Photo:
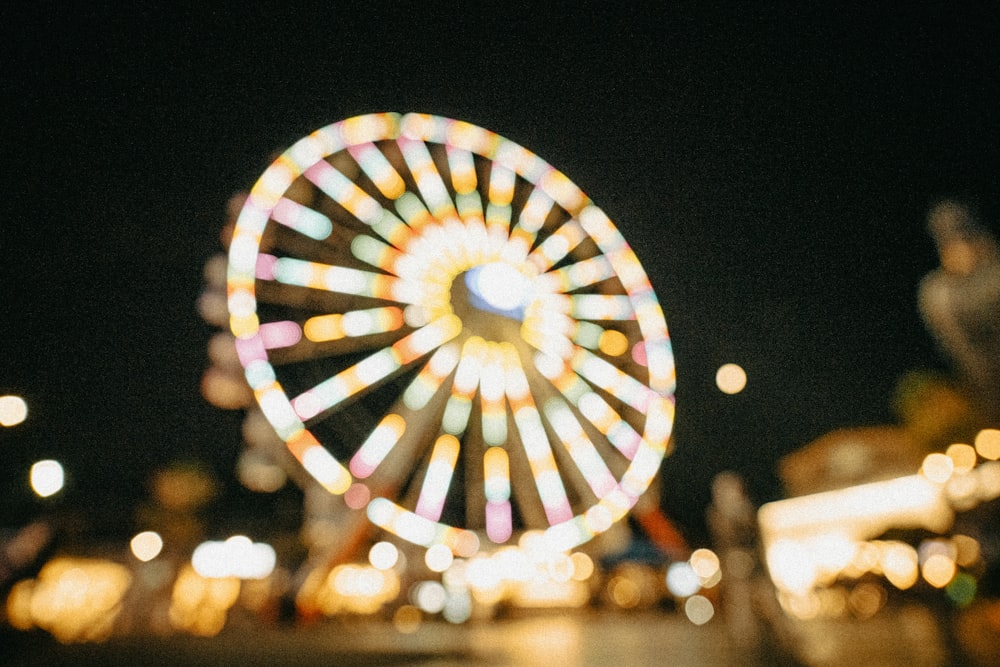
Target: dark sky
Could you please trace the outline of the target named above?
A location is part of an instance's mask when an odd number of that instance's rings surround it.
[[[717,10],[686,2],[653,11],[607,3],[489,4],[470,13],[470,3],[428,13],[424,3],[317,3],[309,10],[231,2],[117,11],[90,2],[75,10],[43,2],[4,12],[0,83],[3,216],[0,220],[0,392],[19,392],[30,402],[30,421],[2,433],[5,522],[34,511],[23,480],[33,459],[58,456],[70,469],[73,497],[94,505],[129,507],[153,468],[176,458],[202,458],[228,477],[239,448],[239,417],[207,406],[197,391],[210,329],[195,311],[203,263],[216,250],[227,198],[252,184],[274,150],[327,123],[371,111],[424,111],[468,120],[521,143],[570,176],[609,214],[638,253],[660,297],[674,341],[679,375],[677,453],[663,466],[666,509],[696,533],[713,473],[729,468],[744,472],[760,501],[774,497],[775,458],[836,427],[888,422],[892,386],[904,370],[942,364],[915,311],[915,284],[937,261],[922,221],[929,200],[952,192],[978,197],[992,225],[1000,208],[1000,56],[996,46],[1000,16],[948,4],[916,9],[830,8],[824,3],[724,3]],[[729,398],[714,389],[714,369],[728,360],[743,364],[751,378],[746,392]]]

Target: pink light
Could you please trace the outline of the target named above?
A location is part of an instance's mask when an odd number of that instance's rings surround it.
[[[512,532],[512,516],[511,503],[508,501],[497,502],[489,501],[486,507],[486,527],[487,537],[493,542],[499,544],[503,543],[510,539]]]
[[[260,337],[263,343],[264,348],[269,349],[288,347],[294,345],[300,341],[302,336],[302,330],[297,323],[290,321],[279,321],[262,324],[260,327]]]
[[[356,483],[351,485],[344,495],[345,504],[352,509],[362,509],[367,505],[371,498],[371,493],[368,487],[362,483]]]
[[[647,359],[644,341],[639,341],[633,346],[631,354],[634,361],[641,366],[646,367],[647,365]]]
[[[272,255],[260,253],[257,258],[255,274],[258,279],[265,280],[275,280],[275,268],[278,258]]]
[[[238,358],[245,369],[251,362],[260,360],[265,362],[267,359],[266,348],[260,335],[255,335],[249,338],[237,338],[235,342]]]

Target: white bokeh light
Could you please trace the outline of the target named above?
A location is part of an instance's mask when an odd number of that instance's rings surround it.
[[[32,488],[37,495],[43,498],[51,496],[63,489],[65,478],[64,468],[57,460],[41,460],[32,465],[30,472],[30,483]]]

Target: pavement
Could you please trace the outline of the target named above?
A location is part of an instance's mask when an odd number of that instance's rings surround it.
[[[61,645],[41,633],[22,634],[6,646],[15,650],[4,663],[28,666],[83,665],[266,665],[557,665],[561,667],[621,665],[671,665],[675,667],[701,667],[752,664],[736,655],[721,622],[696,626],[676,614],[647,611],[636,613],[613,612],[551,613],[455,626],[442,621],[425,622],[414,633],[403,634],[384,621],[325,621],[306,628],[270,627],[229,627],[211,640],[181,635],[116,638],[101,644]]]
[[[995,629],[983,630],[983,621],[970,630],[960,622],[950,627],[979,637],[977,652],[956,657],[949,626],[929,608],[918,605],[902,605],[885,609],[866,621],[835,619],[798,621],[785,617],[758,623],[754,635],[735,633],[726,618],[719,616],[698,627],[677,613],[659,610],[548,612],[454,625],[436,619],[422,623],[414,632],[402,633],[387,621],[330,619],[304,627],[263,626],[248,619],[232,621],[216,638],[198,638],[185,635],[119,637],[102,644],[61,645],[46,634],[3,632],[0,638],[0,664],[32,666],[85,665],[138,665],[142,667],[200,665],[426,665],[447,667],[463,665],[558,665],[562,667],[670,665],[674,667],[744,666],[769,667],[941,667],[999,664]]]

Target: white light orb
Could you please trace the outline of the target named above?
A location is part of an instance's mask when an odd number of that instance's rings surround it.
[[[130,548],[134,556],[139,560],[143,562],[147,562],[159,555],[162,550],[164,544],[161,536],[157,533],[153,531],[144,531],[134,536],[130,542]]]
[[[42,460],[33,464],[30,470],[30,483],[33,490],[38,496],[43,498],[51,496],[60,491],[64,487],[65,476],[63,466],[56,460]]]
[[[0,396],[0,426],[11,427],[19,424],[26,420],[28,410],[27,405],[22,397],[11,395]]]

